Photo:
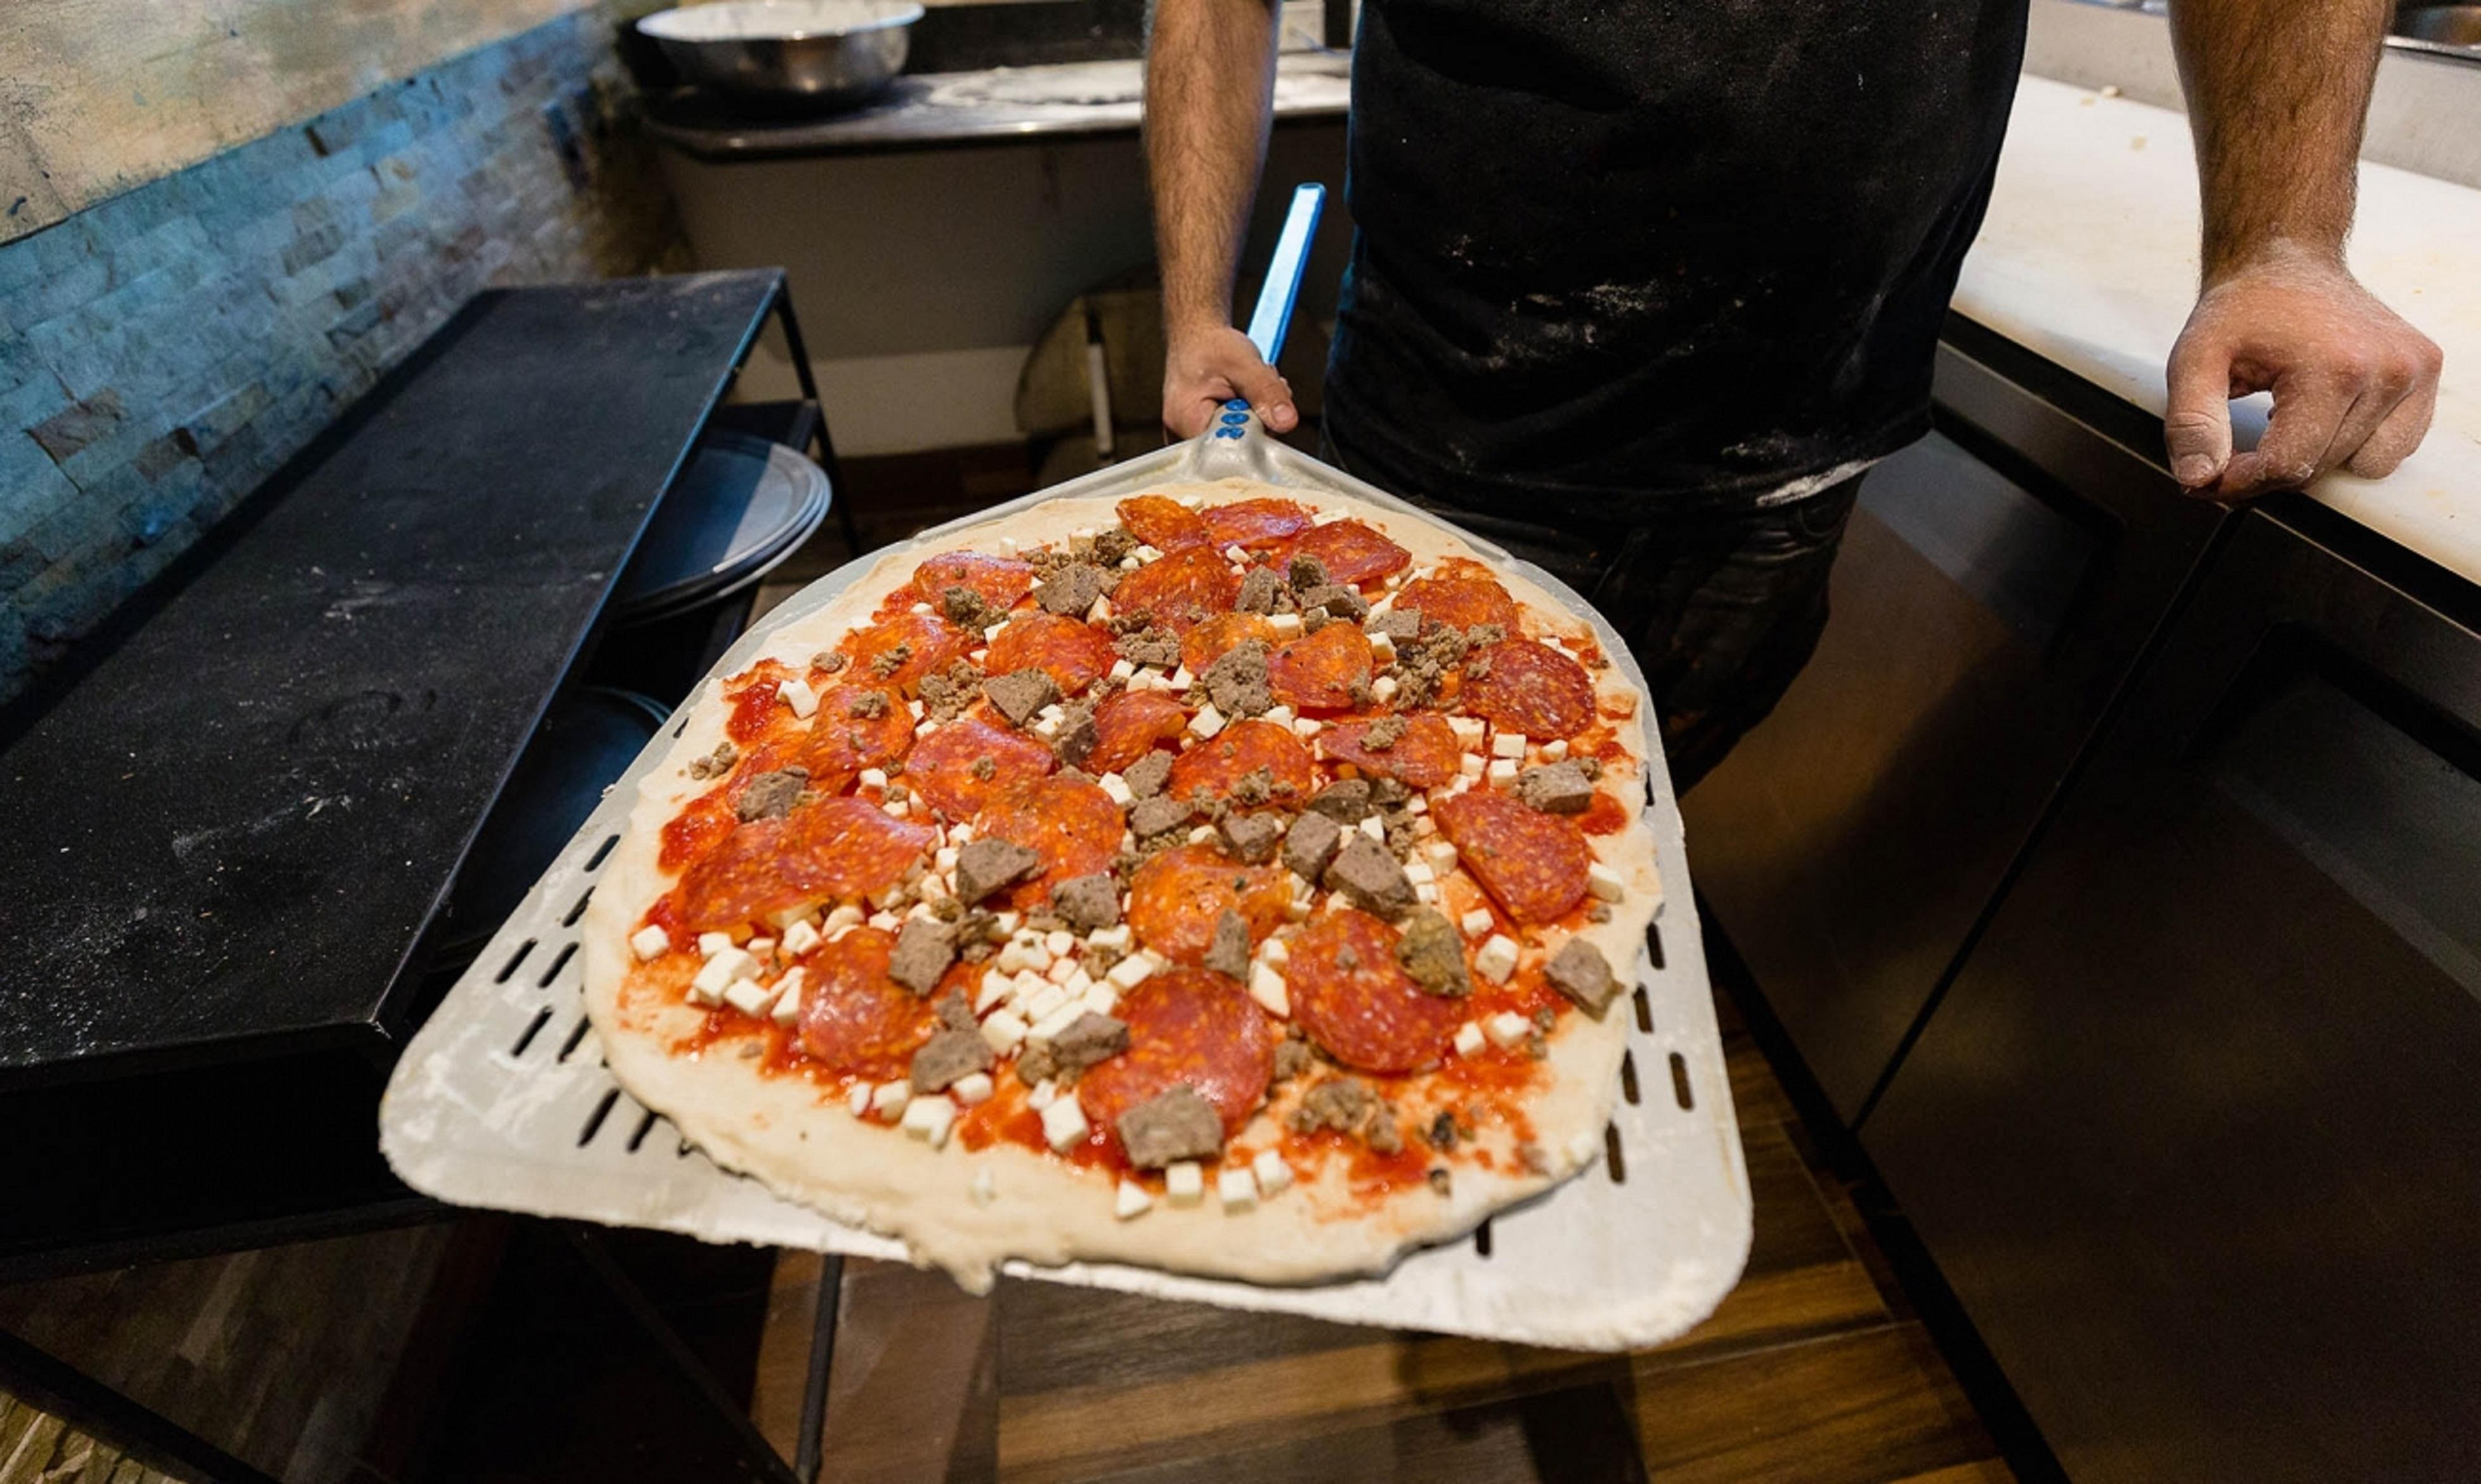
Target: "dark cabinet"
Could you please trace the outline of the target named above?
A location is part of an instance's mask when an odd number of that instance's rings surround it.
[[[2060,1460],[2077,1480],[2438,1480],[2481,1478],[2481,620],[2472,589],[2313,506],[2297,500],[2244,516],[2221,546],[1861,1133],[1865,1145]]]
[[[2221,514],[2181,496],[2158,467],[2159,423],[1960,321],[1938,362],[1938,435],[1880,464],[1866,480],[1830,592],[1834,614],[1815,657],[1771,716],[1683,801],[1692,869],[1703,894],[1822,1087],[1846,1119],[1854,1118],[1959,951],[2104,707],[2194,565]]]

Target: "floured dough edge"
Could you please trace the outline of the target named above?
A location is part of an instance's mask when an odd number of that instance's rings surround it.
[[[626,940],[645,912],[675,881],[657,867],[661,830],[689,800],[716,785],[687,778],[685,765],[722,742],[727,712],[720,680],[705,685],[664,761],[649,773],[581,926],[585,1001],[614,1080],[717,1162],[838,1221],[902,1240],[917,1263],[945,1268],[969,1291],[987,1291],[1000,1263],[1014,1257],[1041,1266],[1095,1260],[1262,1284],[1301,1284],[1385,1273],[1409,1251],[1463,1237],[1495,1212],[1543,1193],[1594,1162],[1614,1106],[1631,1008],[1623,992],[1600,1021],[1571,1013],[1549,1040],[1550,1087],[1527,1106],[1547,1170],[1456,1168],[1449,1195],[1418,1185],[1372,1201],[1351,1195],[1343,1170],[1297,1171],[1294,1187],[1232,1215],[1217,1205],[1211,1170],[1204,1203],[1183,1210],[1158,1198],[1148,1213],[1125,1222],[1113,1215],[1113,1179],[1014,1145],[934,1150],[883,1123],[856,1118],[834,1097],[797,1077],[767,1076],[726,1054],[684,1058],[666,1047],[705,1012],[675,1004],[667,1017],[624,1021],[620,995],[636,961]],[[1054,500],[892,551],[820,611],[782,625],[740,669],[772,657],[797,667],[859,625],[930,556],[953,550],[991,551],[1002,534],[1029,548],[1116,524],[1116,496]],[[1271,495],[1361,518],[1411,552],[1416,569],[1453,556],[1485,561],[1540,631],[1594,638],[1589,627],[1540,586],[1484,558],[1450,531],[1426,518],[1324,490],[1229,481],[1157,485],[1150,492],[1221,500]],[[1626,889],[1609,921],[1581,930],[1631,985],[1662,894],[1641,794],[1630,826],[1589,842]],[[1650,702],[1634,694],[1633,721],[1614,724],[1645,785]],[[1592,672],[1600,701],[1633,690],[1614,663]],[[1264,1111],[1233,1143],[1261,1148],[1272,1141]],[[973,1192],[986,1172],[988,1201]]]

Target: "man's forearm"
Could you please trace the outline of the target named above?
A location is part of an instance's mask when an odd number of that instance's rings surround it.
[[[1157,0],[1152,17],[1146,74],[1146,141],[1167,330],[1230,324],[1234,272],[1242,234],[1263,166],[1270,114],[1278,30],[1273,7],[1265,0]]]
[[[2171,22],[2199,160],[2204,204],[2204,273],[2208,286],[2232,270],[2275,249],[2302,250],[2338,263],[2354,209],[2355,169],[2363,123],[2390,5],[2386,0],[2173,0]]]

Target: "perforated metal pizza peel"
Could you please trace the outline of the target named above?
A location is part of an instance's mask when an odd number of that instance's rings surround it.
[[[1682,824],[1665,769],[1656,767],[1646,820],[1656,840],[1665,900],[1637,966],[1634,998],[1612,1011],[1632,1016],[1622,1091],[1601,1162],[1539,1199],[1496,1216],[1476,1237],[1412,1254],[1385,1278],[1293,1289],[1192,1278],[1116,1264],[1005,1265],[1007,1275],[1341,1321],[1590,1349],[1636,1348],[1669,1340],[1707,1316],[1739,1277],[1752,1235],[1750,1194],[1684,862]],[[458,1205],[683,1233],[702,1237],[902,1261],[901,1243],[836,1223],[716,1166],[618,1087],[605,1068],[583,1006],[577,924],[645,774],[672,740],[668,731],[648,746],[413,1039],[397,1067],[381,1108],[381,1148],[399,1175],[416,1189]],[[1063,496],[1127,495],[1172,481],[1240,477],[1303,490],[1343,492],[1430,522],[1436,518],[1274,441],[1244,414],[1231,413],[1202,437],[963,519],[917,540]],[[877,563],[875,552],[813,584],[775,610],[717,664],[717,677],[738,671],[775,627],[814,612]],[[1594,627],[1606,652],[1642,690],[1643,679],[1617,634],[1560,582],[1484,540],[1458,533],[1488,559],[1543,586]]]

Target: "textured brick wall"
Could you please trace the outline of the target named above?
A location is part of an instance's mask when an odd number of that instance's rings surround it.
[[[0,699],[15,692],[303,445],[479,288],[685,266],[681,236],[610,48],[611,20],[590,11],[452,60],[409,80],[121,195],[0,249]]]

